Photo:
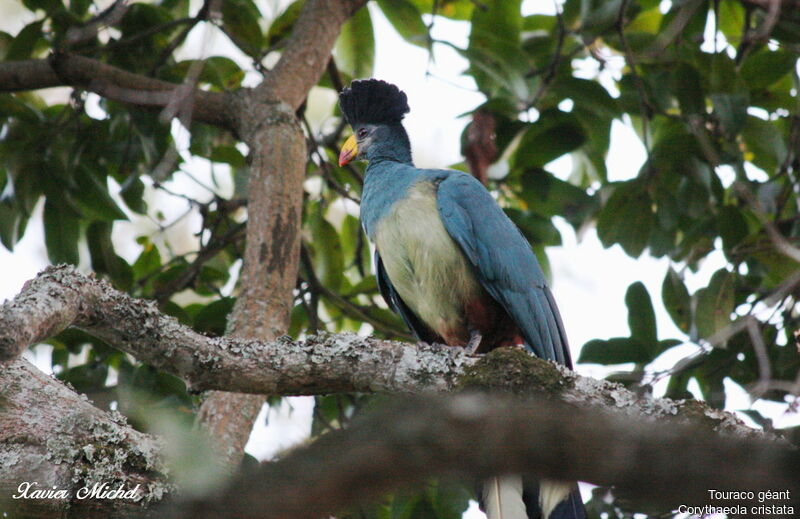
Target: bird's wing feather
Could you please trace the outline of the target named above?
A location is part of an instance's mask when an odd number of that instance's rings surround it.
[[[537,356],[571,366],[567,341],[558,311],[537,260],[527,241],[486,190],[473,176],[453,171],[441,180],[438,187],[437,204],[445,228],[460,247],[474,268],[480,282],[490,295],[502,305],[519,327],[529,346]]]
[[[374,255],[375,271],[379,290],[384,299],[393,311],[400,315],[403,320],[416,337],[425,342],[432,343],[436,341],[436,337],[434,333],[418,319],[416,315],[411,311],[399,295],[387,274],[382,260],[378,251],[376,250]]]

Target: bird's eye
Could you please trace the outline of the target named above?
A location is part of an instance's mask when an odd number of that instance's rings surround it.
[[[359,138],[363,138],[366,137],[368,132],[367,129],[363,128],[362,128],[358,130],[358,136]]]

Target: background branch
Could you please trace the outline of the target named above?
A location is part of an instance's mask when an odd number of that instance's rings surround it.
[[[190,504],[182,504],[176,518],[312,518],[331,515],[351,505],[376,498],[394,488],[419,482],[430,476],[454,476],[476,480],[500,473],[528,472],[558,480],[580,479],[611,486],[648,504],[671,507],[683,504],[701,505],[709,502],[708,489],[733,489],[789,491],[792,499],[773,503],[796,506],[800,483],[800,454],[795,450],[764,442],[709,436],[701,429],[617,416],[547,401],[517,401],[502,395],[463,394],[449,397],[419,397],[393,403],[355,421],[347,430],[329,433],[310,446],[293,452],[278,462],[264,464],[257,473],[238,478],[223,494]]]
[[[170,95],[180,85],[132,73],[87,57],[66,53],[55,53],[45,60],[28,60],[0,63],[0,92],[11,92],[47,88],[59,86],[71,86],[84,88],[114,101],[145,106],[164,106],[169,103]],[[230,112],[226,108],[227,102],[225,94],[196,89],[193,94],[194,98],[194,107],[193,116],[195,120],[230,129],[232,128]],[[131,91],[140,91],[146,102],[139,102],[137,97],[131,95]]]

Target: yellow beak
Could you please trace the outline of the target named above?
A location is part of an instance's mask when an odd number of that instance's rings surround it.
[[[347,164],[357,157],[358,153],[358,148],[357,141],[355,135],[352,135],[346,140],[341,149],[339,157],[339,166],[343,166]]]

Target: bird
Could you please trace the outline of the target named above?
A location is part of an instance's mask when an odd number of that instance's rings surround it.
[[[482,354],[503,346],[523,347],[539,357],[572,367],[566,333],[554,298],[531,246],[483,185],[473,176],[457,170],[416,168],[413,162],[409,137],[401,121],[410,110],[407,95],[395,85],[375,78],[355,80],[339,93],[339,108],[354,133],[344,142],[339,155],[340,167],[354,160],[367,160],[359,214],[363,229],[374,246],[374,267],[379,291],[391,309],[397,312],[419,341],[466,348],[470,354]],[[546,480],[534,481],[513,475],[494,477],[482,483],[478,500],[489,519],[585,519],[586,514],[576,483]]]

